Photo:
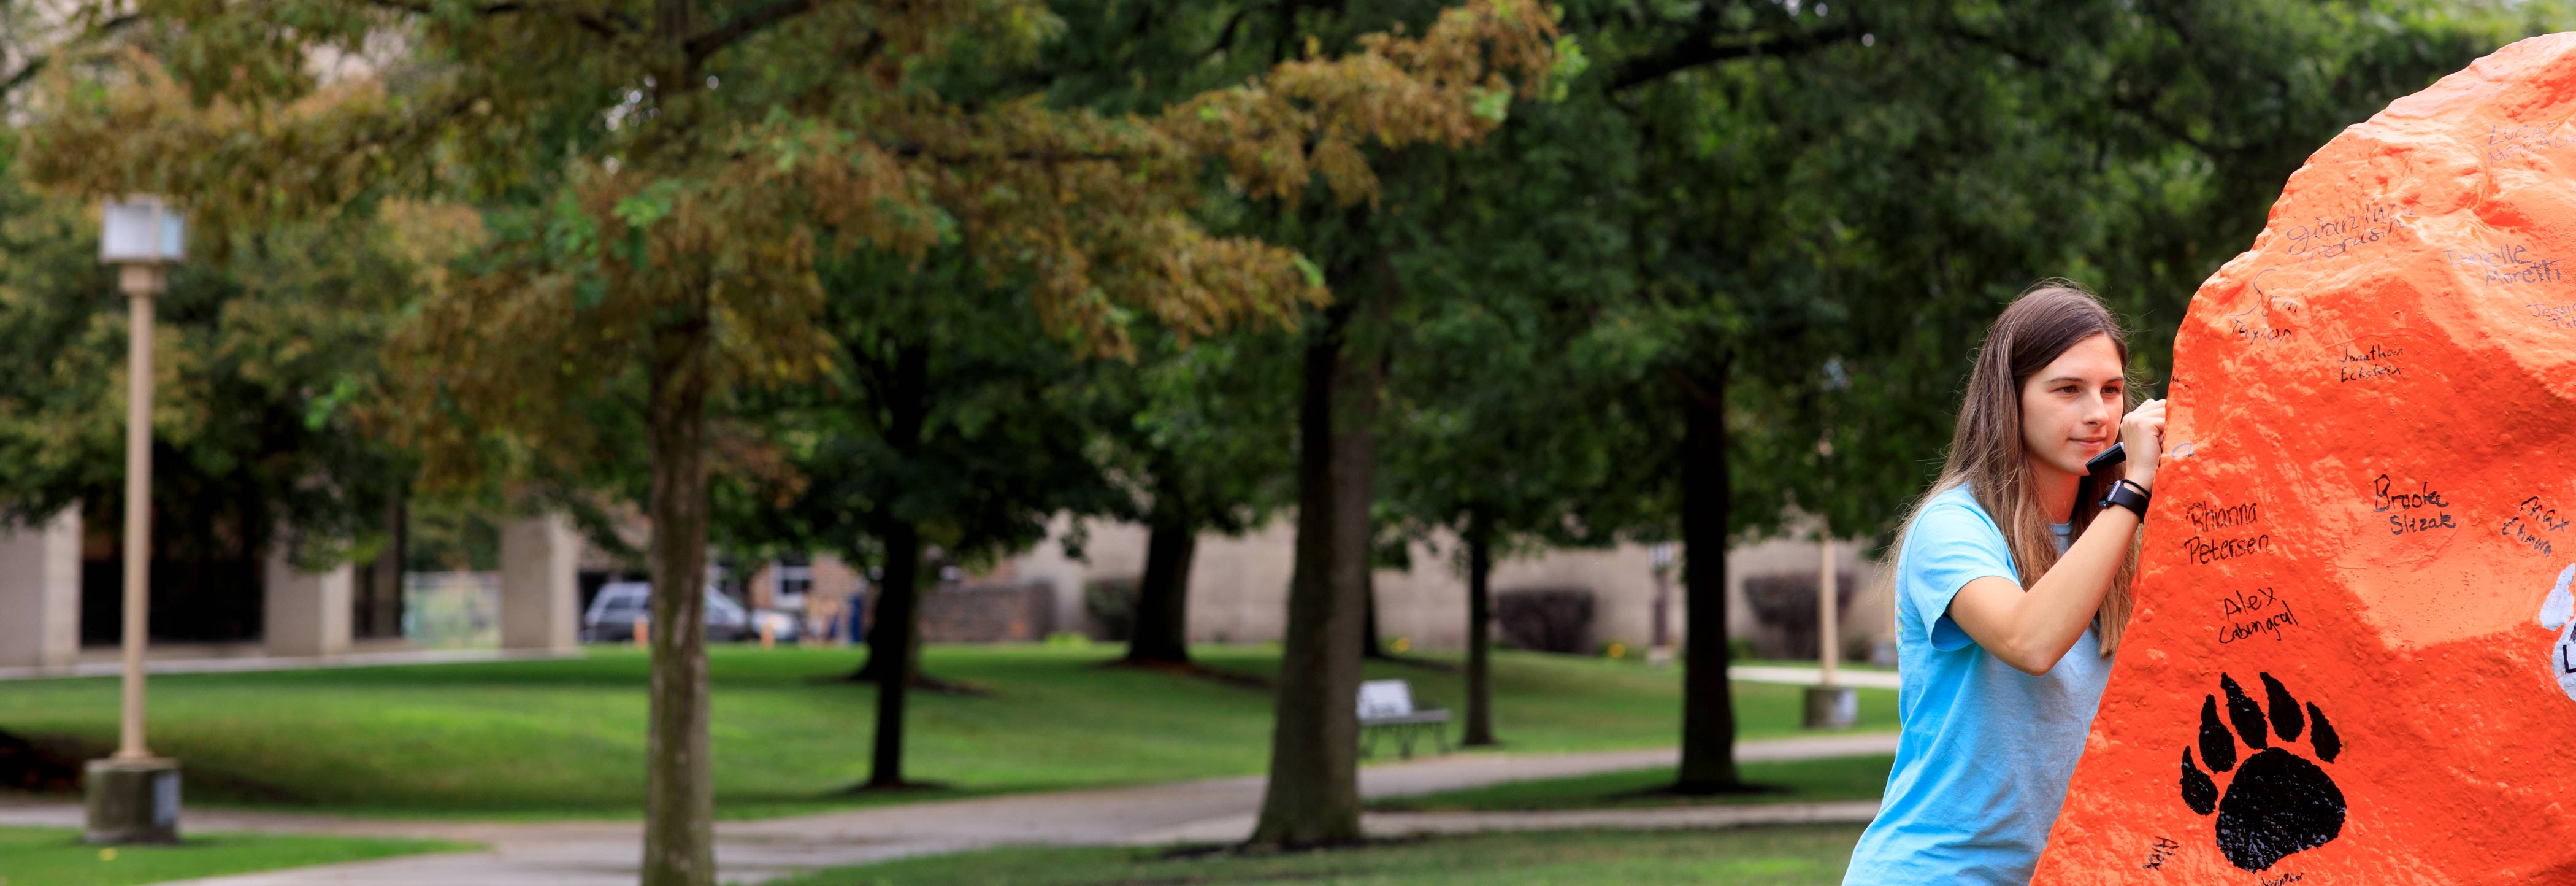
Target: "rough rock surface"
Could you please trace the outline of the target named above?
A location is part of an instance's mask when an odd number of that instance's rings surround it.
[[[2139,605],[2035,883],[2576,884],[2576,601],[2576,288],[2576,33],[2517,42],[2343,132],[2292,176],[2258,240],[2199,288],[2176,343],[2166,463],[2159,476],[2137,591]]]

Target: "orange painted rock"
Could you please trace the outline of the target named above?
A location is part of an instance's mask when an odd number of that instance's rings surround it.
[[[2046,884],[2576,884],[2576,601],[2576,247],[2576,33],[2517,42],[2343,132],[2292,176],[2258,240],[2199,288],[2176,342],[2168,433],[2136,591],[2139,605],[2034,882]]]

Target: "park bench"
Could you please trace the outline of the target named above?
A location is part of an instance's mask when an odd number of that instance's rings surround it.
[[[1408,683],[1402,680],[1376,680],[1361,682],[1358,693],[1358,716],[1360,727],[1360,756],[1371,756],[1377,734],[1395,732],[1402,758],[1411,758],[1415,741],[1425,732],[1433,736],[1441,753],[1447,754],[1446,727],[1451,718],[1446,709],[1416,709]]]

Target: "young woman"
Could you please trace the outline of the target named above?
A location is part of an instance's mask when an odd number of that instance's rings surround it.
[[[2026,884],[2062,803],[2128,616],[2137,534],[2158,464],[2165,407],[2160,399],[2130,407],[2125,334],[2112,314],[2089,292],[2053,280],[2022,295],[1996,321],[1977,356],[1942,476],[1917,506],[1899,543],[1896,579],[1902,734],[1880,812],[1858,841],[1845,885]],[[2085,463],[2117,440],[2125,444],[2122,480],[2088,478]]]

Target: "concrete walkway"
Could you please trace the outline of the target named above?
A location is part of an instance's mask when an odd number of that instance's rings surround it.
[[[757,883],[818,868],[1011,844],[1128,845],[1237,841],[1249,837],[1265,781],[1255,776],[1130,787],[918,803],[718,825],[716,852],[722,883]],[[190,881],[195,886],[457,886],[631,886],[636,880],[641,828],[638,822],[499,823],[384,820],[195,809],[186,814],[186,826],[195,833],[252,831],[425,838],[484,844],[486,851],[400,858]],[[1752,823],[1867,821],[1874,802],[1674,809],[1504,813],[1369,813],[1362,822],[1371,835],[1578,827],[1720,827]],[[1425,793],[1506,782],[1676,764],[1679,752],[1669,749],[1550,755],[1468,754],[1364,767],[1360,790],[1367,799]],[[1745,762],[1893,753],[1895,735],[1839,735],[1747,742],[1738,747]],[[77,805],[0,806],[0,824],[78,826],[81,814]]]
[[[175,650],[172,657],[148,657],[144,668],[148,675],[158,675],[307,670],[347,667],[372,667],[576,658],[585,654],[580,650],[508,650],[493,648],[405,649],[350,652],[318,656],[204,655],[201,649]],[[33,680],[122,675],[122,660],[101,657],[58,666],[0,668],[0,681]]]

